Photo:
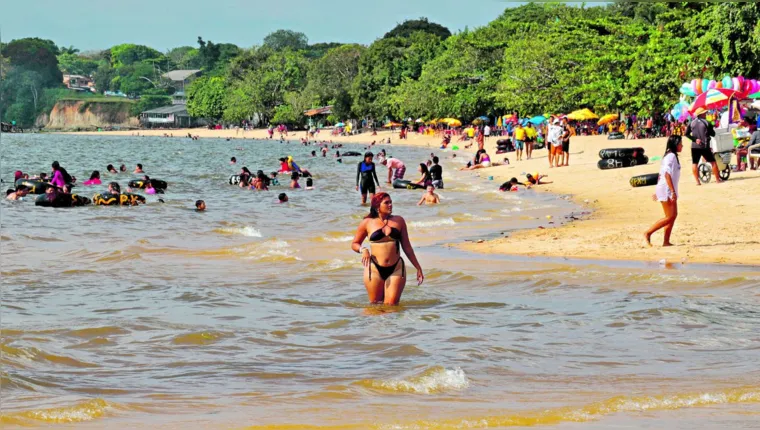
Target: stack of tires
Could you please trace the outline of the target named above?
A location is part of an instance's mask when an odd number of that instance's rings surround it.
[[[615,148],[611,149],[602,149],[599,153],[600,160],[598,163],[598,168],[604,170],[631,167],[648,164],[649,159],[645,154],[644,148]]]

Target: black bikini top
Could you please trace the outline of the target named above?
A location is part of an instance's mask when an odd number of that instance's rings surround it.
[[[371,234],[370,237],[370,242],[379,242],[385,238],[389,237],[397,242],[401,240],[402,236],[400,230],[396,229],[395,227],[391,227],[391,232],[387,236],[384,231],[384,227],[387,226],[387,220],[385,225]]]

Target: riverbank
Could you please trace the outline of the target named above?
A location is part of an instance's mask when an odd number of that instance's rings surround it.
[[[474,171],[472,175],[493,176],[494,187],[514,176],[523,181],[525,172],[537,172],[550,175],[546,180],[554,182],[525,192],[548,192],[568,196],[592,213],[582,220],[561,224],[559,220],[546,220],[544,228],[519,231],[506,237],[481,243],[463,243],[461,247],[475,252],[538,256],[649,261],[717,263],[760,265],[760,222],[760,207],[753,200],[760,190],[760,174],[756,171],[732,173],[730,180],[722,184],[710,183],[697,187],[691,173],[691,160],[688,144],[681,156],[682,172],[680,184],[679,215],[672,237],[674,247],[662,248],[662,230],[652,237],[653,248],[645,247],[643,233],[652,223],[662,217],[662,207],[651,199],[655,187],[632,188],[628,181],[631,176],[659,172],[660,161],[652,161],[647,165],[615,170],[600,170],[597,166],[599,149],[634,146],[643,147],[649,157],[662,156],[666,139],[608,141],[605,136],[573,137],[569,167],[549,168],[545,149],[535,151],[533,160],[516,162],[514,153],[507,154],[512,164]],[[139,131],[140,135],[161,136],[168,132],[177,137],[191,133],[202,138],[263,139],[267,137],[266,130],[243,131],[194,129],[173,131],[161,130]],[[347,136],[319,136],[318,140],[331,140],[336,143],[369,143],[390,137],[392,144],[400,144],[397,133],[382,131],[376,136],[365,135]],[[402,144],[436,148],[441,144],[438,139],[413,133]],[[495,154],[496,138],[491,138],[485,146],[494,161],[502,161],[504,156]],[[97,135],[132,135],[138,132],[116,132],[82,133]],[[457,151],[463,162],[474,149]],[[296,141],[305,135],[299,132],[289,138]]]

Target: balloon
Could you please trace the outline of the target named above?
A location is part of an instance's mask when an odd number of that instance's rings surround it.
[[[709,80],[707,79],[703,79],[702,82],[702,92],[705,92],[709,90]]]
[[[723,77],[722,82],[722,87],[726,89],[728,89],[732,88],[733,84],[731,78],[727,75]]]
[[[723,88],[723,84],[722,81],[717,81],[716,83],[716,87],[717,89],[721,89]]]
[[[732,79],[732,86],[731,88],[735,91],[739,91],[741,87],[741,86],[738,79],[736,77]]]
[[[684,95],[692,97],[696,95],[691,86],[689,83],[684,83],[679,90],[682,95]]]
[[[741,87],[743,87],[744,81],[745,83],[745,78],[742,76],[738,76],[737,79],[739,80],[740,86]]]
[[[699,87],[700,83],[700,81],[696,79],[693,79],[691,85],[692,89],[695,94],[700,94],[701,92]]]
[[[716,88],[716,81],[714,80],[710,80],[708,84],[708,89],[712,89]]]

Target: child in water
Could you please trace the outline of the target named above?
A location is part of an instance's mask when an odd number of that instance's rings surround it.
[[[280,203],[284,203],[289,201],[288,196],[284,193],[280,193],[278,197]]]
[[[156,190],[153,186],[151,181],[149,180],[148,180],[145,185],[145,193],[151,195],[156,194]]]
[[[434,191],[434,185],[427,185],[426,191],[423,195],[421,199],[417,204],[418,206],[424,204],[432,205],[440,203],[440,197]]]
[[[514,192],[518,191],[518,185],[522,185],[525,186],[525,184],[517,181],[517,179],[513,177],[508,181],[504,183],[500,186],[499,190],[504,192],[508,191],[510,192]]]
[[[203,200],[197,200],[195,203],[196,211],[199,212],[205,211],[206,207],[205,201]]]
[[[271,172],[270,177],[270,181],[271,185],[276,186],[280,185],[279,184],[279,182],[277,178],[277,172]]]

